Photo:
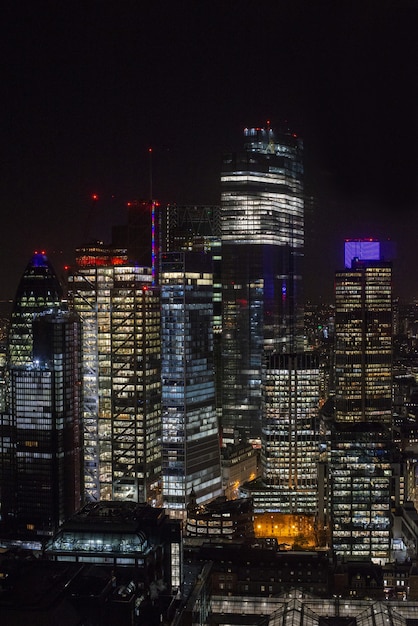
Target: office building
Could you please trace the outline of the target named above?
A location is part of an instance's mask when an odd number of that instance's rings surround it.
[[[222,409],[221,342],[222,319],[221,246],[221,206],[205,205],[185,205],[169,204],[167,205],[159,205],[160,258],[167,252],[197,252],[204,253],[211,257],[211,270],[213,277],[213,310],[212,323],[213,333],[216,394],[216,401],[218,422],[220,422]]]
[[[291,545],[302,542],[306,546],[315,546],[314,528],[318,520],[318,500],[319,496],[318,467],[320,456],[320,442],[318,413],[320,382],[319,357],[314,353],[275,353],[268,358],[263,373],[263,407],[261,441],[261,477],[242,486],[240,490],[241,494],[254,500],[255,528],[259,536],[275,537],[279,542]]]
[[[242,442],[239,444],[229,444],[221,448],[221,460],[223,479],[224,492],[226,497],[231,500],[239,497],[239,487],[246,482],[254,480],[258,477],[260,472],[259,465],[259,450],[255,449],[250,443]]]
[[[317,466],[319,458],[319,437],[318,414],[319,390],[319,357],[311,352],[298,354],[275,354],[270,357],[266,367],[263,388],[262,446],[261,451],[262,479],[265,484],[274,488],[276,495],[276,507],[279,502],[279,511],[286,513],[316,513],[318,488],[317,477]]]
[[[194,491],[198,505],[218,497],[222,491],[219,436],[216,412],[212,319],[213,315],[213,282],[210,257],[203,253],[172,252],[163,255],[161,264],[162,388],[163,419],[162,424],[163,492],[163,504],[174,517],[185,518],[190,493]]]
[[[63,308],[62,299],[62,287],[52,266],[44,252],[35,252],[26,267],[17,289],[11,314],[8,342],[8,366],[32,364],[32,323],[34,314],[47,310],[58,310]]]
[[[223,388],[222,393],[222,431],[225,444],[242,437],[258,442],[261,434],[261,373],[264,352],[294,352],[302,349],[301,271],[304,237],[304,220],[302,140],[288,132],[274,134],[269,126],[264,129],[245,129],[245,152],[224,156],[221,180],[222,282],[222,367]]]
[[[391,502],[393,474],[391,436],[389,431],[383,424],[367,422],[335,423],[332,429],[330,463],[332,475],[331,481],[332,541],[333,549],[336,555],[347,557],[367,557],[378,563],[384,564],[389,561],[391,540]]]
[[[392,269],[390,263],[378,261],[362,261],[354,260],[351,268],[336,273],[335,286],[335,378],[336,400],[336,422],[374,421],[391,426],[392,418]]]
[[[210,502],[203,506],[197,506],[194,491],[188,504],[187,517],[185,528],[185,536],[204,541],[222,540],[223,539],[231,540],[242,539],[249,540],[254,537],[253,518],[253,508],[251,499],[241,498],[237,498],[232,500],[228,500],[224,497],[220,497]]]
[[[215,338],[221,331],[221,299],[222,295],[221,276],[221,210],[220,206],[204,205],[185,205],[170,204],[159,207],[160,222],[159,226],[161,258],[164,253],[171,252],[203,252],[211,256],[212,262],[213,284],[213,327]]]
[[[221,235],[221,210],[219,206],[205,205],[185,205],[170,204],[160,207],[160,218],[161,246],[162,252],[190,251],[201,252],[210,252],[214,242],[220,241]]]
[[[342,556],[365,556],[384,564],[390,557],[390,511],[394,477],[392,438],[392,272],[390,263],[374,259],[369,260],[356,257],[352,260],[351,267],[336,273],[335,287],[335,423],[332,428],[330,457],[331,491],[332,541],[335,554]]]
[[[137,596],[148,595],[152,587],[159,583],[168,594],[178,589],[183,581],[183,565],[181,525],[177,520],[170,520],[164,509],[149,506],[143,503],[112,501],[87,504],[69,519],[46,545],[45,556],[49,560],[94,564],[96,568],[113,568],[114,575],[127,582],[134,579]]]
[[[13,504],[15,527],[19,534],[39,536],[53,534],[64,520],[80,508],[84,497],[82,479],[81,368],[81,328],[79,320],[74,316],[62,313],[41,314],[33,321],[33,361],[31,365],[13,366],[10,370],[10,400],[9,413],[15,439],[14,454],[14,482],[16,499]]]
[[[159,290],[152,285],[153,279],[151,269],[127,264],[125,251],[101,244],[77,250],[76,268],[68,276],[69,300],[73,309],[79,314],[83,324],[83,381],[84,389],[83,406],[86,496],[88,500],[116,500],[125,499],[159,505],[161,496],[161,374],[160,303]]]
[[[69,364],[78,358],[69,345],[62,347],[60,359],[65,362],[66,373],[57,370],[53,359],[39,367],[34,360],[34,320],[44,312],[63,313],[65,306],[62,301],[62,287],[52,266],[44,252],[34,253],[27,265],[17,288],[10,319],[5,367],[6,386],[3,410],[0,419],[0,522],[2,527],[15,532],[17,521],[17,485],[28,473],[28,468],[33,468],[41,457],[34,447],[46,448],[45,455],[46,472],[52,472],[52,459],[66,453],[62,447],[62,439],[52,442],[47,433],[41,434],[42,429],[54,428],[63,429],[62,419],[66,421],[66,428],[70,419],[77,420],[77,408],[73,405],[63,409],[58,390],[69,384]],[[45,502],[45,508],[37,515],[34,510],[32,520],[36,518],[37,524],[28,521],[28,525],[36,526],[36,530],[49,531],[59,519],[59,515],[53,515]],[[45,378],[45,408],[45,424],[36,409],[38,400],[30,391],[30,378],[36,386]],[[25,420],[30,412],[34,413],[30,428],[35,436],[20,442],[20,434],[25,431]],[[26,440],[34,442],[31,451],[22,452]],[[29,460],[26,468],[25,463],[20,467],[18,461],[26,455]],[[20,494],[18,506],[29,508]],[[45,483],[56,480],[53,476],[45,475]],[[54,485],[62,487],[62,475]],[[47,517],[51,517],[51,525],[45,524]],[[73,387],[69,393],[78,393]],[[62,498],[57,506],[63,507]],[[35,505],[41,510],[40,501]],[[20,482],[19,489],[23,488]]]

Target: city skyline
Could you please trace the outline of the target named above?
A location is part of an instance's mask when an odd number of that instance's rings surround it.
[[[19,276],[34,249],[45,249],[59,274],[62,265],[73,260],[75,248],[83,243],[91,216],[91,194],[100,196],[94,220],[108,229],[109,221],[118,222],[124,202],[153,195],[161,201],[183,204],[219,204],[221,155],[239,146],[244,126],[265,125],[268,118],[276,129],[285,124],[304,139],[306,188],[314,197],[313,227],[306,232],[307,296],[331,297],[334,271],[342,267],[341,242],[345,237],[391,238],[399,243],[395,267],[394,292],[412,298],[414,289],[407,279],[418,266],[412,235],[417,226],[416,147],[417,132],[415,67],[418,53],[415,31],[417,12],[410,1],[350,3],[350,7],[307,2],[265,2],[256,12],[251,2],[170,5],[155,3],[145,8],[138,3],[105,1],[57,7],[48,12],[28,2],[4,11],[2,47],[6,59],[3,85],[5,106],[1,129],[3,166],[0,193],[4,237],[0,255],[0,299],[12,299]],[[149,151],[152,145],[152,184]]]

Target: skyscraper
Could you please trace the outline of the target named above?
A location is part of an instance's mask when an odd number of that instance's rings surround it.
[[[351,268],[336,273],[335,286],[335,375],[336,401],[336,422],[374,421],[391,426],[392,416],[392,271],[390,263],[379,261],[362,261],[354,260]]]
[[[216,243],[221,238],[221,210],[219,206],[205,205],[185,205],[169,204],[160,208],[160,226],[162,252],[188,251],[202,251],[209,252],[214,242]]]
[[[268,361],[263,383],[264,391],[263,395],[264,403],[262,425],[262,478],[265,485],[273,488],[269,495],[271,504],[275,499],[277,503],[276,510],[287,513],[315,514],[317,507],[317,497],[318,491],[317,468],[319,453],[318,405],[319,399],[319,359],[315,353],[300,353],[298,354],[273,354]]]
[[[392,275],[391,264],[380,260],[354,257],[351,267],[336,273],[335,286],[335,423],[331,431],[331,448],[330,455],[332,538],[334,550],[337,555],[367,556],[381,562],[387,561],[390,553],[390,515],[393,453],[391,432],[392,426]]]
[[[163,414],[162,438],[163,454],[163,505],[178,517],[185,517],[189,497],[193,490],[198,504],[204,503],[222,494],[219,436],[216,412],[212,322],[213,316],[213,290],[212,265],[210,256],[202,253],[171,252],[163,255],[161,267],[162,329],[162,392]]]
[[[383,564],[390,559],[391,534],[392,457],[391,433],[384,425],[377,422],[339,422],[334,424],[331,433],[331,450],[330,454],[331,484],[332,543],[335,555],[342,557],[367,557]]]
[[[40,314],[33,322],[33,361],[31,365],[13,366],[10,370],[10,413],[16,439],[15,481],[16,497],[15,506],[16,528],[23,533],[32,533],[36,536],[49,535],[56,531],[61,523],[79,509],[83,501],[81,453],[82,449],[81,397],[81,327],[78,318],[67,313],[45,314]]]
[[[8,341],[8,366],[32,364],[32,323],[34,314],[47,310],[63,310],[62,297],[63,293],[61,285],[52,266],[44,252],[35,252],[26,267],[17,289],[12,310]]]
[[[286,132],[275,134],[269,126],[264,129],[245,129],[245,148],[244,153],[225,155],[221,179],[222,273],[223,388],[222,393],[222,427],[224,442],[233,441],[236,434],[241,438],[259,439],[261,432],[261,371],[264,352],[292,352],[302,349],[302,322],[300,293],[301,281],[301,258],[303,254],[304,220],[302,142],[296,135]]]
[[[80,461],[82,447],[80,406],[81,388],[80,326],[78,320],[66,312],[62,299],[62,288],[44,252],[35,253],[27,266],[17,289],[11,317],[6,371],[7,383],[6,411],[1,415],[0,436],[0,455],[1,521],[2,527],[14,531],[48,534],[54,531],[67,515],[71,515],[81,504],[82,491]]]
[[[222,409],[221,394],[222,383],[221,368],[222,292],[221,273],[221,206],[205,205],[185,205],[169,204],[158,206],[161,258],[164,253],[171,252],[201,252],[211,257],[211,272],[213,276],[213,314],[212,319],[216,384],[216,398],[218,419],[219,423]]]
[[[271,522],[270,532],[282,541],[293,543],[297,537],[308,545],[314,545],[314,527],[318,519],[319,490],[318,486],[318,465],[320,458],[320,445],[318,409],[320,381],[319,358],[315,353],[274,353],[267,358],[263,373],[262,395],[263,401],[261,443],[261,477],[244,485],[241,489],[242,494],[253,498],[254,511],[257,516],[256,527],[263,528],[266,521]]]
[[[69,301],[83,322],[83,349],[85,484],[87,500],[122,499],[159,504],[161,496],[161,372],[160,301],[159,290],[152,285],[153,279],[151,269],[127,264],[125,252],[109,246],[97,245],[78,250],[76,268],[69,275]]]

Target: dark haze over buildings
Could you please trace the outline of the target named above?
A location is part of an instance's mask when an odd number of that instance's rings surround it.
[[[307,178],[305,188],[316,196],[306,229],[306,294],[310,297],[331,296],[334,269],[342,266],[341,242],[344,237],[390,237],[398,242],[398,258],[395,269],[395,292],[411,297],[415,286],[407,281],[418,267],[414,234],[416,230],[417,112],[418,9],[412,0],[340,2],[291,0],[184,2],[180,3],[97,0],[54,4],[22,2],[3,8],[0,32],[2,60],[1,174],[0,193],[2,244],[0,255],[0,298],[10,298],[33,248],[44,247],[56,268],[71,261],[76,246],[89,236],[109,238],[110,224],[121,220],[125,201],[150,196],[149,145],[152,149],[152,194],[163,202],[219,204],[221,154],[240,146],[244,126],[264,125],[268,118],[275,127],[285,124],[304,138]],[[93,210],[91,193],[100,195]]]

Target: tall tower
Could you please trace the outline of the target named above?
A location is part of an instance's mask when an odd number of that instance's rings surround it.
[[[390,262],[360,260],[355,259],[350,269],[336,273],[335,286],[335,374],[336,400],[336,422],[375,421],[390,427],[392,419],[392,270]]]
[[[263,385],[264,408],[262,422],[262,478],[265,485],[273,488],[269,494],[270,502],[276,501],[276,510],[286,513],[294,513],[315,514],[317,507],[317,496],[318,492],[317,469],[319,454],[318,406],[319,398],[319,357],[313,353],[301,353],[297,354],[274,354],[269,358],[266,368]]]
[[[178,517],[185,517],[189,496],[193,490],[199,505],[222,494],[219,437],[216,412],[212,322],[213,314],[213,287],[210,257],[204,254],[177,252],[163,254],[161,266],[162,326],[162,384],[163,420],[163,505]]]
[[[35,314],[47,310],[63,310],[62,297],[62,288],[53,268],[44,252],[35,252],[27,265],[17,289],[11,315],[8,343],[8,366],[32,364],[32,322]]]
[[[274,353],[267,358],[263,372],[263,401],[261,447],[261,478],[246,483],[241,489],[242,494],[252,497],[257,518],[255,528],[263,528],[266,521],[271,522],[272,527],[268,530],[286,542],[293,543],[297,537],[302,538],[306,545],[314,545],[314,526],[318,520],[319,496],[318,465],[320,458],[320,442],[318,418],[318,409],[320,381],[319,358],[315,353]]]
[[[82,489],[80,471],[82,442],[80,434],[81,423],[80,408],[81,385],[80,372],[80,326],[78,320],[68,315],[62,302],[62,289],[54,271],[45,254],[36,252],[28,264],[18,286],[12,311],[9,335],[7,367],[8,389],[7,408],[1,419],[0,437],[1,453],[0,476],[2,512],[1,523],[24,533],[48,534],[54,531],[63,520],[80,506]]]
[[[67,313],[48,314],[43,312],[33,321],[33,360],[31,365],[13,366],[10,370],[10,415],[15,431],[16,450],[15,471],[16,500],[15,505],[16,527],[19,533],[36,535],[49,535],[57,531],[59,525],[81,507],[83,500],[81,461],[82,448],[81,401],[81,327],[78,318]]]
[[[211,258],[213,281],[213,308],[212,325],[213,331],[216,396],[218,422],[220,422],[222,408],[221,345],[222,316],[221,249],[221,206],[205,205],[185,205],[169,204],[160,208],[159,231],[161,235],[160,247],[161,253],[160,258],[166,252],[198,252],[206,254]]]
[[[221,179],[222,271],[223,340],[222,357],[223,364],[222,427],[224,442],[233,441],[235,436],[259,440],[261,431],[261,371],[264,352],[286,352],[299,351],[302,347],[303,318],[300,306],[301,260],[303,255],[304,221],[302,140],[288,132],[274,134],[271,128],[245,129],[245,148],[244,153],[225,155]]]
[[[390,520],[392,473],[392,440],[391,436],[392,418],[392,275],[391,264],[380,260],[354,257],[351,267],[336,273],[335,286],[335,423],[332,428],[330,461],[331,489],[332,539],[335,554],[343,556],[366,556],[383,563],[388,560],[390,553]]]
[[[85,472],[86,497],[90,500],[107,499],[125,499],[159,505],[161,495],[161,355],[159,290],[152,286],[152,269],[127,264],[125,252],[108,246],[98,245],[78,250],[75,269],[68,277],[70,304],[83,321],[83,353]]]

